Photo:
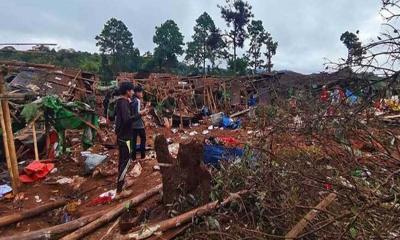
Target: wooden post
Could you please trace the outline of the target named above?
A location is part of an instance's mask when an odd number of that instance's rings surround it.
[[[180,116],[180,128],[182,131],[183,127],[183,114],[182,116],[183,112],[182,114],[183,110],[182,105],[183,103],[181,98],[180,96],[179,101]]]
[[[39,155],[38,150],[37,139],[36,132],[35,121],[33,121],[32,124],[32,130],[33,140],[34,148],[35,160],[39,160]]]
[[[5,135],[7,144],[3,146],[8,148],[9,162],[11,169],[10,175],[12,179],[13,185],[13,189],[14,193],[18,192],[18,188],[20,185],[19,175],[18,168],[16,153],[13,134],[9,107],[7,98],[1,100],[2,114],[1,118],[2,126],[4,122],[3,135],[3,140]],[[4,69],[1,69],[0,76],[0,94],[5,94],[6,92],[4,78]]]
[[[17,193],[18,184],[14,181],[14,173],[11,162],[10,157],[8,144],[7,137],[7,132],[4,130],[6,129],[4,120],[3,111],[1,107],[0,108],[0,120],[2,132],[3,141],[4,151],[5,159],[6,157],[7,167],[10,175],[13,192],[16,193]]]

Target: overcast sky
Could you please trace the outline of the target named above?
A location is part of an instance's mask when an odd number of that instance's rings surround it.
[[[156,26],[169,19],[175,20],[185,37],[185,41],[189,41],[193,31],[193,26],[197,17],[206,11],[212,16],[218,27],[225,29],[226,25],[221,18],[217,4],[224,4],[226,0],[74,0],[0,0],[0,42],[48,42],[57,43],[59,48],[72,48],[83,51],[97,52],[94,37],[101,31],[104,24],[110,17],[115,17],[123,21],[133,34],[135,46],[143,53],[154,48],[152,40]],[[274,59],[275,69],[280,70],[286,69],[305,73],[318,72],[323,70],[324,57],[334,60],[346,55],[346,50],[339,40],[341,34],[347,30],[352,31],[360,30],[361,39],[365,41],[376,36],[380,29],[381,19],[379,13],[380,1],[375,0],[250,0],[255,18],[263,21],[265,27],[279,43],[278,52]]]

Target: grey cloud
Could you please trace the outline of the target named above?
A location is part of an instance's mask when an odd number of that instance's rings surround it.
[[[73,48],[92,52],[97,51],[94,38],[101,30],[105,21],[112,17],[122,19],[133,34],[135,45],[143,52],[154,49],[152,39],[155,27],[168,19],[175,19],[185,36],[185,40],[189,42],[195,20],[202,12],[207,11],[214,19],[219,27],[223,29],[227,27],[221,18],[217,4],[224,4],[225,0],[121,0],[117,1],[103,0],[80,0],[60,1],[44,0],[38,1],[15,0],[0,2],[0,13],[2,17],[0,24],[0,42],[56,41],[63,48]],[[340,34],[347,30],[353,31],[360,29],[362,36],[371,37],[376,35],[379,30],[379,15],[380,1],[372,0],[333,0],[329,1],[313,0],[250,0],[256,18],[263,20],[265,27],[279,43],[278,53],[275,59],[275,65],[277,69],[288,69],[303,72],[314,72],[323,70],[324,58],[335,59],[346,54],[346,50],[339,41]]]

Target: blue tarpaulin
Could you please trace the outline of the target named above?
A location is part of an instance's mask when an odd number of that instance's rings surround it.
[[[235,121],[231,118],[227,116],[223,116],[221,123],[221,126],[224,128],[232,129],[236,129],[240,127],[241,122],[240,119],[239,119]]]
[[[220,160],[231,160],[236,158],[237,157],[242,157],[244,154],[244,150],[240,148],[228,148],[221,145],[207,145],[207,143],[204,147],[204,162],[205,164],[214,165],[214,166],[218,165]]]
[[[346,89],[346,93],[345,93],[349,103],[351,104],[355,104],[356,103],[358,99],[356,95],[354,95],[352,91],[348,89]]]
[[[248,100],[248,105],[249,107],[254,106],[257,104],[257,100],[254,96],[253,94]]]

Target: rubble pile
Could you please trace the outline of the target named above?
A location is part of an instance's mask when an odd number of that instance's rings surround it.
[[[0,239],[155,239],[161,234],[164,239],[172,239],[179,235],[188,239],[296,239],[347,239],[368,238],[395,239],[399,237],[399,165],[400,159],[398,113],[398,98],[376,99],[375,104],[367,93],[355,88],[351,80],[337,84],[340,74],[329,75],[329,84],[304,85],[286,82],[287,73],[264,74],[247,77],[184,77],[167,74],[150,74],[146,76],[130,73],[121,73],[117,80],[142,85],[145,90],[145,101],[151,104],[153,113],[144,118],[149,141],[146,147],[146,159],[133,161],[127,175],[126,186],[133,191],[125,198],[116,195],[116,181],[118,165],[118,155],[113,123],[113,103],[118,97],[113,88],[98,90],[96,78],[80,71],[73,73],[58,69],[53,66],[6,62],[10,75],[7,81],[9,91],[17,91],[25,97],[12,100],[13,104],[25,103],[14,114],[14,123],[21,121],[21,126],[16,131],[18,168],[25,181],[17,193],[12,191],[6,165],[0,165]],[[57,79],[65,85],[53,84]]]

